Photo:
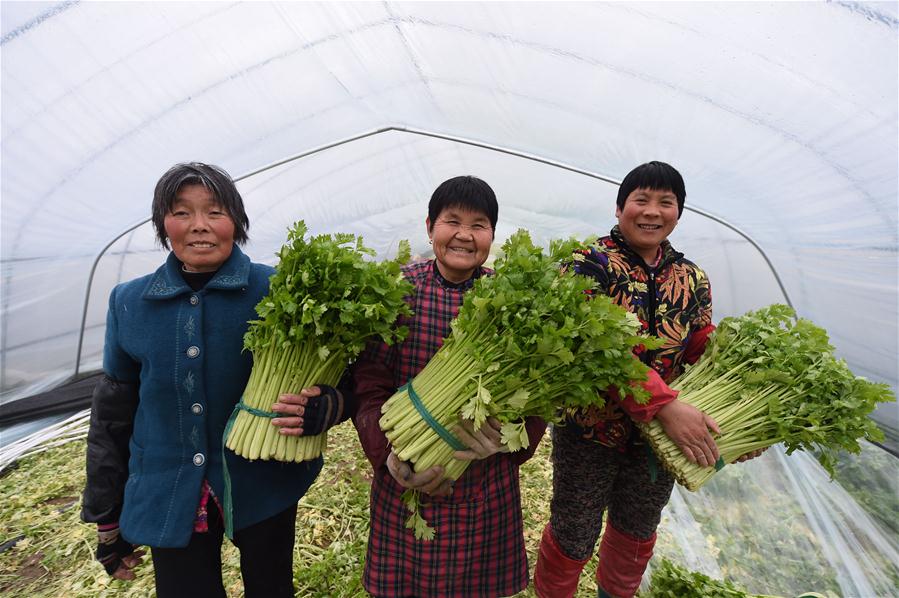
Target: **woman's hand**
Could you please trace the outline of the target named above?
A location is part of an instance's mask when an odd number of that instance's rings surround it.
[[[688,460],[704,467],[714,466],[719,457],[718,448],[709,430],[720,433],[720,429],[714,419],[693,406],[675,399],[661,408],[656,416],[671,439],[681,450]]]
[[[280,428],[279,432],[286,435],[299,436],[314,436],[320,434],[328,429],[340,420],[343,413],[343,398],[340,392],[332,387],[325,385],[318,385],[303,389],[299,394],[283,394],[279,396],[278,401],[272,407],[273,412],[288,416],[271,419],[271,423]]]
[[[758,457],[766,451],[768,447],[756,450],[742,455],[733,461],[732,463],[738,463],[747,461]]]
[[[104,567],[108,574],[117,579],[129,581],[135,579],[135,574],[132,570],[140,564],[146,551],[140,550],[135,551],[135,547],[120,536],[119,527],[116,525],[107,529],[100,530],[98,526],[98,546],[96,554],[96,558]]]
[[[408,462],[401,461],[392,450],[387,459],[386,465],[391,476],[404,488],[416,490],[432,496],[447,496],[453,493],[453,481],[444,477],[444,470],[442,466],[436,465],[426,470],[416,473]]]
[[[501,435],[500,431],[502,424],[495,417],[489,417],[479,430],[474,430],[473,422],[463,419],[460,425],[455,428],[456,433],[461,441],[468,446],[469,450],[456,451],[453,457],[459,460],[473,460],[484,459],[500,452],[509,453],[509,448],[501,442]]]

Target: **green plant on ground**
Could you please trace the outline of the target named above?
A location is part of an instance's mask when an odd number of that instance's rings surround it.
[[[137,569],[138,578],[133,583],[112,580],[92,557],[96,546],[95,528],[79,520],[80,496],[84,481],[85,442],[79,440],[26,459],[0,477],[0,547],[23,538],[0,553],[0,596],[62,598],[153,597],[153,572],[149,559]],[[748,588],[749,592],[791,595],[812,589],[833,598],[840,594],[834,573],[820,554],[820,545],[791,496],[785,480],[776,475],[752,476],[747,469],[761,464],[751,462],[741,467],[727,467],[697,494],[688,494],[691,510],[724,577]],[[297,596],[304,598],[361,598],[366,596],[360,583],[368,532],[368,500],[371,469],[361,450],[353,426],[346,422],[333,430],[323,472],[299,505],[294,564]],[[539,540],[549,515],[552,474],[549,459],[551,444],[548,434],[541,442],[534,457],[523,465],[520,473],[526,544],[531,572],[534,566]],[[223,576],[230,597],[242,596],[238,551],[226,539],[223,550]],[[684,562],[671,531],[676,524],[663,519],[656,554]],[[595,556],[584,568],[576,598],[595,598],[593,575],[597,562]],[[533,589],[527,588],[515,598],[534,598]],[[883,570],[895,580],[896,570],[885,565]],[[885,471],[895,471],[891,461]],[[878,458],[865,462],[878,465]],[[773,458],[767,454],[757,461]]]

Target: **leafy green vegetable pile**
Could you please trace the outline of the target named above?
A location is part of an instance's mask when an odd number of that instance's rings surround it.
[[[662,559],[661,563],[653,568],[649,592],[640,593],[640,598],[779,598],[778,596],[763,594],[750,594],[744,589],[730,581],[714,579],[704,574],[683,568],[666,559]],[[795,598],[825,598],[822,594],[814,592],[805,592]]]
[[[280,261],[270,281],[270,291],[255,308],[260,319],[251,321],[243,343],[254,355],[254,364],[242,401],[250,408],[268,412],[281,393],[298,393],[303,388],[318,384],[336,385],[349,360],[360,353],[369,339],[379,338],[389,344],[405,337],[406,329],[394,327],[397,316],[411,312],[403,298],[412,292],[412,285],[404,279],[399,267],[409,259],[409,244],[402,240],[396,261],[375,262],[365,258],[375,253],[363,245],[362,239],[350,234],[319,235],[305,241],[306,225],[300,220],[288,232],[288,240],[278,254]],[[248,459],[274,459],[282,461],[303,461],[318,457],[326,445],[326,434],[312,437],[296,437],[279,434],[269,419],[241,410],[237,414],[225,446]]]
[[[723,433],[716,440],[723,463],[729,463],[745,453],[783,442],[789,454],[798,449],[813,451],[822,465],[832,476],[836,453],[840,448],[857,454],[860,450],[858,439],[883,440],[883,433],[868,416],[878,403],[896,400],[887,385],[872,383],[852,373],[844,361],[836,358],[825,331],[808,320],[795,320],[795,312],[788,306],[776,304],[735,318],[724,318],[713,334],[702,358],[675,381],[672,387],[681,392],[678,399],[691,404],[715,418]],[[656,420],[639,425],[642,433],[650,442],[663,465],[673,473],[679,483],[694,492],[716,472],[715,467],[703,467],[689,462]]]
[[[750,594],[729,581],[721,581],[713,579],[699,572],[692,572],[680,567],[667,559],[663,559],[660,565],[653,568],[650,590],[645,594],[641,594],[641,598],[764,598]]]
[[[503,246],[503,256],[497,260],[495,276],[480,278],[466,296],[447,340],[411,384],[426,411],[444,428],[452,429],[461,416],[479,428],[490,415],[502,422],[502,440],[512,451],[529,446],[523,417],[536,415],[550,422],[559,418],[559,408],[602,404],[600,392],[610,386],[632,389],[638,399],[648,400],[648,393],[638,384],[647,378],[647,367],[633,357],[632,350],[636,345],[657,346],[657,339],[640,336],[639,320],[603,295],[587,300],[596,282],[571,271],[560,272],[560,266],[581,245],[577,240],[552,241],[547,252],[533,243],[527,231],[519,230]],[[437,464],[444,465],[447,478],[458,479],[470,462],[453,459],[453,449],[423,418],[411,398],[408,386],[395,393],[382,408],[381,426],[400,459],[411,461],[418,472]],[[433,532],[417,513],[417,496],[413,492],[404,498],[413,515],[407,523],[419,538],[432,537]]]

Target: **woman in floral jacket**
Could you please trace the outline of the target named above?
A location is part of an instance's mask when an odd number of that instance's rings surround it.
[[[660,337],[664,343],[660,349],[638,352],[638,357],[651,368],[645,385],[653,397],[644,405],[610,391],[605,407],[568,413],[566,425],[553,428],[553,492],[550,521],[543,532],[535,575],[535,589],[540,597],[561,598],[574,595],[581,570],[589,558],[602,531],[603,512],[608,509],[607,523],[600,547],[597,580],[600,597],[633,597],[651,555],[661,514],[673,488],[673,478],[663,470],[655,471],[648,447],[642,443],[633,423],[657,418],[688,458],[706,467],[716,463],[719,454],[711,433],[720,431],[713,419],[691,406],[676,400],[677,393],[666,385],[701,356],[713,327],[710,285],[704,271],[673,248],[667,239],[682,215],[686,193],[682,177],[672,166],[658,161],[640,165],[626,176],[619,189],[616,212],[618,223],[609,234],[574,255],[574,269],[597,280],[599,289],[639,318],[646,333]]]

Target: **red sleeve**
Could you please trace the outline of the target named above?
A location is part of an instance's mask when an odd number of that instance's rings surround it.
[[[647,381],[643,383],[643,387],[650,392],[651,396],[650,400],[644,404],[637,403],[632,396],[628,394],[622,401],[616,389],[610,389],[609,394],[612,399],[618,401],[626,413],[635,421],[644,422],[650,421],[663,406],[671,402],[677,398],[678,393],[669,387],[655,370],[650,368]],[[710,335],[715,329],[714,324],[709,324],[693,332],[684,351],[684,363],[694,364],[704,353]]]
[[[369,359],[363,356],[352,367],[352,371],[357,408],[352,419],[365,454],[376,471],[385,465],[391,448],[385,435],[378,426],[381,415],[381,407],[394,393],[393,378],[391,372],[383,361],[376,359]]]
[[[529,440],[529,445],[526,449],[522,449],[513,453],[516,458],[516,462],[520,465],[532,457],[545,433],[547,425],[545,421],[538,417],[527,417],[525,421],[525,426]]]
[[[714,324],[709,324],[698,330],[694,331],[691,335],[686,348],[684,352],[683,361],[688,364],[693,364],[697,362],[704,352],[710,335],[715,329]]]
[[[618,401],[624,411],[634,420],[640,422],[647,422],[654,418],[660,409],[677,398],[678,392],[670,388],[656,371],[650,368],[648,372],[648,379],[641,384],[651,395],[650,400],[643,404],[637,402],[632,395],[626,395],[622,400],[616,389],[610,387],[609,395],[612,400]]]

